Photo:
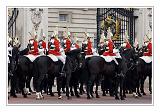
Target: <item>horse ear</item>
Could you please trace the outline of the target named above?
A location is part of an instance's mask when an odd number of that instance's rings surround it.
[[[18,48],[22,47],[21,46],[21,44],[19,44]]]

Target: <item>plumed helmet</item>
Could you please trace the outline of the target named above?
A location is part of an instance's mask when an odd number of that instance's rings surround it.
[[[8,43],[12,42],[12,38],[8,35]]]
[[[113,35],[111,31],[110,26],[107,31],[107,39],[111,39]]]
[[[45,33],[43,33],[43,37],[46,37]]]

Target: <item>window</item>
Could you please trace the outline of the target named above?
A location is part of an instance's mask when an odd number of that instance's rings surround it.
[[[68,22],[68,14],[59,14],[59,21],[64,22]]]

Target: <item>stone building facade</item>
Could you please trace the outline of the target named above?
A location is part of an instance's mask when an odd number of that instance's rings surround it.
[[[62,32],[66,30],[66,26],[67,27],[73,37],[76,32],[79,42],[82,42],[85,36],[84,32],[85,32],[89,33],[92,38],[92,40],[95,44],[94,40],[96,40],[97,24],[96,16],[97,14],[97,9],[95,8],[39,8],[18,8],[18,15],[15,20],[12,27],[8,29],[9,34],[11,37],[18,36],[20,40],[21,44],[21,49],[24,49],[27,45],[28,41],[31,37],[31,35],[33,35],[34,30],[34,26],[33,22],[35,22],[30,18],[34,15],[32,10],[42,11],[41,16],[41,18],[39,18],[40,23],[38,27],[37,33],[38,35],[38,39],[42,39],[42,32],[43,34],[44,32],[47,37],[48,41],[50,37],[54,30],[56,30],[56,27],[58,27],[59,35],[60,38],[62,36]],[[134,8],[134,15],[139,17],[135,20],[135,36],[138,40],[140,45],[142,45],[144,36],[149,31],[151,36],[152,32],[152,13],[153,9],[151,8]],[[12,16],[12,15],[14,8],[8,8],[8,22]],[[35,16],[34,19],[36,18]]]

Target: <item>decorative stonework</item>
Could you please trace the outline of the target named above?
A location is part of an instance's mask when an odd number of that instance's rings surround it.
[[[34,26],[35,31],[38,31],[39,26],[41,22],[42,18],[43,9],[38,8],[40,9],[35,8],[31,8],[30,10],[32,14],[31,15],[31,20]]]

